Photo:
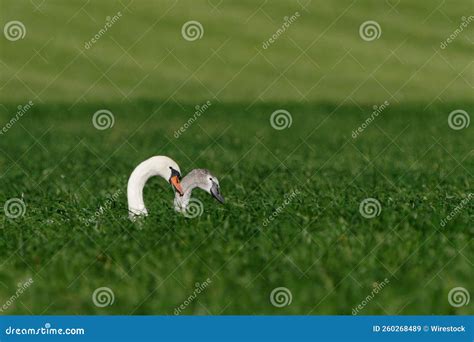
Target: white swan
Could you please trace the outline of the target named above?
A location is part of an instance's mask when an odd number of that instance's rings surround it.
[[[220,188],[218,179],[210,173],[212,172],[205,169],[195,169],[190,172],[183,178],[181,182],[183,193],[181,194],[175,194],[174,205],[176,211],[181,212],[185,212],[188,206],[190,199],[193,188],[198,188],[202,189],[210,194],[217,200],[221,203],[224,203],[224,198],[220,192]]]
[[[154,176],[159,176],[163,178],[172,185],[175,192],[181,196],[184,194],[180,181],[181,175],[180,169],[176,162],[170,158],[165,156],[154,156],[140,163],[133,171],[128,181],[127,192],[129,217],[132,221],[138,216],[145,216],[149,214],[145,206],[143,196],[143,189],[148,179]]]

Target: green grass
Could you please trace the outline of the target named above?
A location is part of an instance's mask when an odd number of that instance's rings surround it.
[[[373,283],[389,278],[390,284],[363,310],[363,314],[428,314],[473,313],[469,306],[454,310],[447,302],[447,293],[454,286],[468,286],[472,278],[472,202],[444,229],[439,223],[472,189],[471,181],[473,137],[466,132],[451,130],[445,121],[449,106],[425,112],[418,106],[395,106],[382,114],[356,139],[351,138],[351,132],[364,121],[371,109],[352,106],[310,105],[293,104],[285,107],[293,114],[293,125],[286,131],[277,131],[271,128],[267,118],[278,105],[262,103],[239,115],[242,104],[213,106],[177,140],[172,133],[186,121],[192,108],[166,105],[142,127],[156,105],[144,101],[131,106],[119,104],[107,106],[115,113],[116,123],[112,129],[100,132],[93,127],[89,119],[96,106],[81,106],[66,120],[62,120],[63,106],[37,107],[9,132],[9,142],[2,141],[1,148],[7,157],[2,162],[2,200],[22,196],[28,208],[23,218],[13,220],[4,218],[0,250],[2,255],[1,281],[6,287],[0,289],[3,297],[12,292],[19,279],[33,277],[34,284],[9,313],[112,313],[169,314],[192,293],[194,284],[210,278],[213,283],[183,313],[244,314],[261,313],[312,314],[347,314],[370,293]],[[166,154],[178,161],[184,173],[196,167],[208,167],[218,176],[228,204],[221,206],[202,191],[195,194],[204,204],[204,214],[199,218],[187,219],[172,211],[172,190],[160,179],[152,180],[144,193],[151,214],[141,225],[128,222],[125,195],[127,177],[138,162],[153,154]],[[105,309],[96,308],[91,301],[91,293],[100,286],[110,287],[115,293],[115,304]],[[279,286],[290,288],[294,303],[283,309],[276,309],[269,302],[270,290]],[[383,209],[379,217],[367,219],[359,214],[359,202],[368,197],[378,198]],[[267,227],[262,223],[285,199],[285,195],[295,189],[301,192]],[[116,191],[121,191],[117,201],[90,227],[84,224]],[[41,116],[49,112],[52,129],[43,136],[45,124]],[[132,118],[121,114],[131,111],[136,115]],[[223,117],[228,112],[237,113],[231,117]]]
[[[313,1],[304,5],[289,1],[258,3],[254,1],[223,2],[214,9],[212,1],[126,2],[46,1],[36,11],[33,3],[8,0],[1,3],[0,24],[19,19],[27,28],[26,38],[13,42],[0,39],[0,129],[15,116],[18,106],[33,100],[34,106],[0,137],[0,203],[20,197],[27,207],[23,216],[11,220],[0,210],[0,308],[15,293],[18,283],[33,278],[33,284],[2,313],[14,314],[171,314],[194,292],[196,282],[213,281],[181,314],[348,314],[371,293],[375,282],[390,281],[359,314],[473,314],[472,304],[456,308],[448,304],[448,292],[455,287],[464,287],[473,295],[473,201],[468,202],[444,228],[440,223],[473,191],[473,125],[458,131],[448,127],[448,114],[456,109],[464,109],[473,119],[471,26],[443,51],[439,46],[471,11],[470,1],[458,0],[443,4],[402,0],[393,10],[386,1]],[[221,206],[206,193],[197,191],[193,195],[204,203],[202,216],[190,220],[173,211],[171,187],[160,179],[151,179],[144,192],[150,216],[138,224],[127,220],[126,185],[131,171],[140,161],[157,154],[168,155],[178,162],[184,175],[194,168],[208,168],[219,178],[226,204]],[[205,29],[202,40],[187,42],[181,37],[181,26],[188,20],[199,20]],[[106,17],[122,11],[124,16],[88,51],[83,46],[103,25]],[[366,20],[376,20],[382,27],[381,38],[365,43],[359,36],[359,25]],[[94,112],[105,107],[116,117],[113,128],[97,131],[91,121]],[[266,51],[260,46],[297,10],[302,16]],[[271,127],[269,118],[277,108],[291,112],[292,126],[279,132]],[[93,290],[106,286],[114,292],[115,304],[100,309],[92,301]],[[284,286],[292,292],[292,304],[278,309],[269,302],[271,291]],[[360,201],[374,197],[381,203],[381,214],[370,220],[359,213]],[[179,137],[173,135],[193,114],[195,106],[211,101],[211,107]],[[384,100],[391,103],[356,139],[352,134]],[[264,223],[296,188],[301,192],[268,225]]]

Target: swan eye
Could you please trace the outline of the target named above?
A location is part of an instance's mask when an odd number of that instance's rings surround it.
[[[208,179],[212,181],[212,178],[210,178]]]
[[[180,172],[179,172],[172,167],[171,166],[169,167],[171,171],[171,176],[177,176],[179,180],[180,178],[181,180],[181,176]]]

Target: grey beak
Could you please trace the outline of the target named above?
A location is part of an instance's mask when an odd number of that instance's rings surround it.
[[[219,187],[214,181],[210,191],[212,196],[221,203],[225,203],[224,197],[221,195]]]

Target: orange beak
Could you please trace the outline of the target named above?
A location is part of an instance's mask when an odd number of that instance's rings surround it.
[[[182,187],[179,181],[179,177],[177,176],[173,176],[170,178],[170,182],[172,185],[181,196],[185,195],[184,194]]]

